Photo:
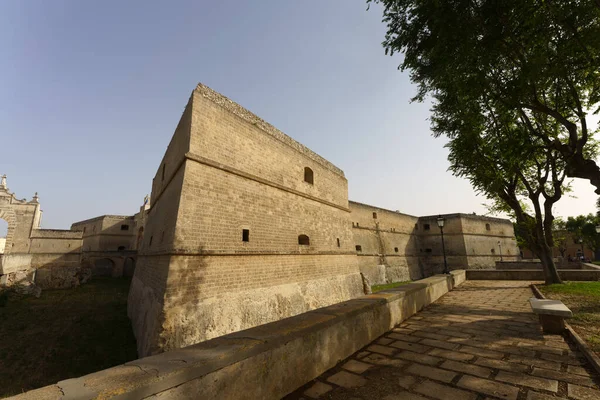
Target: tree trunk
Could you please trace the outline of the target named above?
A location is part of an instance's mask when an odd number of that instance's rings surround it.
[[[563,282],[558,274],[557,269],[552,256],[552,252],[550,247],[544,244],[540,245],[540,253],[539,255],[544,273],[545,279],[545,284],[562,284]]]

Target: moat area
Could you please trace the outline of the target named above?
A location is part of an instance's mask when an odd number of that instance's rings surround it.
[[[0,298],[0,360],[0,397],[15,395],[25,391],[51,384],[61,380],[80,376],[136,359],[136,344],[126,310],[127,296],[130,284],[130,279],[95,278],[84,285],[72,289],[43,291],[39,298],[11,293]]]

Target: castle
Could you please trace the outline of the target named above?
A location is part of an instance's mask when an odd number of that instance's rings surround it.
[[[348,200],[348,183],[342,170],[235,103],[200,83],[193,91],[152,183],[151,206],[147,200],[135,216],[104,216],[74,223],[69,231],[41,230],[38,196],[31,201],[19,200],[4,185],[0,187],[0,215],[9,225],[5,251],[0,261],[0,284],[8,285],[24,281],[47,287],[66,287],[83,282],[91,275],[133,275],[127,306],[141,356],[185,346],[364,295],[364,277],[372,284],[414,280],[444,271],[442,242],[436,216],[417,217]],[[520,258],[511,221],[467,214],[443,215],[445,252],[449,268],[493,268],[496,261]]]

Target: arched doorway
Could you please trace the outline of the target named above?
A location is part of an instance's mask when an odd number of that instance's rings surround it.
[[[92,276],[112,277],[113,271],[115,264],[111,259],[107,258],[102,258],[104,259],[99,259],[95,261],[92,270]]]

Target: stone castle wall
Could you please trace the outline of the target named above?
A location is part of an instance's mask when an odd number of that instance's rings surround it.
[[[138,354],[144,355],[185,346],[357,297],[364,292],[360,272],[373,284],[379,284],[420,279],[444,271],[444,261],[441,238],[436,216],[416,217],[348,200],[348,183],[342,170],[227,98],[199,84],[191,95],[152,182],[152,207],[145,201],[138,214],[131,216],[107,215],[74,223],[69,231],[39,230],[40,212],[37,196],[30,202],[16,199],[4,189],[0,194],[0,217],[8,221],[7,253],[1,258],[0,271],[10,269],[30,276],[45,287],[69,287],[85,280],[92,274],[120,276],[133,269],[137,261],[129,295],[128,311],[138,343]],[[493,268],[496,260],[516,260],[518,253],[511,223],[505,220],[462,214],[445,215],[444,240],[449,269],[474,268]]]
[[[140,355],[187,345],[349,299],[362,294],[362,284],[357,266],[351,229],[348,222],[347,182],[341,171],[278,131],[271,130],[249,113],[200,85],[193,93],[153,183],[153,205],[149,213],[129,303]],[[306,167],[313,171],[313,184],[304,181]],[[299,244],[301,234],[309,237],[309,245]],[[230,299],[225,305],[218,299],[227,293]],[[249,233],[245,242],[244,229]]]
[[[353,229],[353,237],[360,270],[369,280],[373,284],[379,284],[419,279],[423,276],[419,263],[418,244],[418,238],[415,232],[415,224],[419,221],[417,217],[359,203],[350,201],[351,213],[350,217]]]

